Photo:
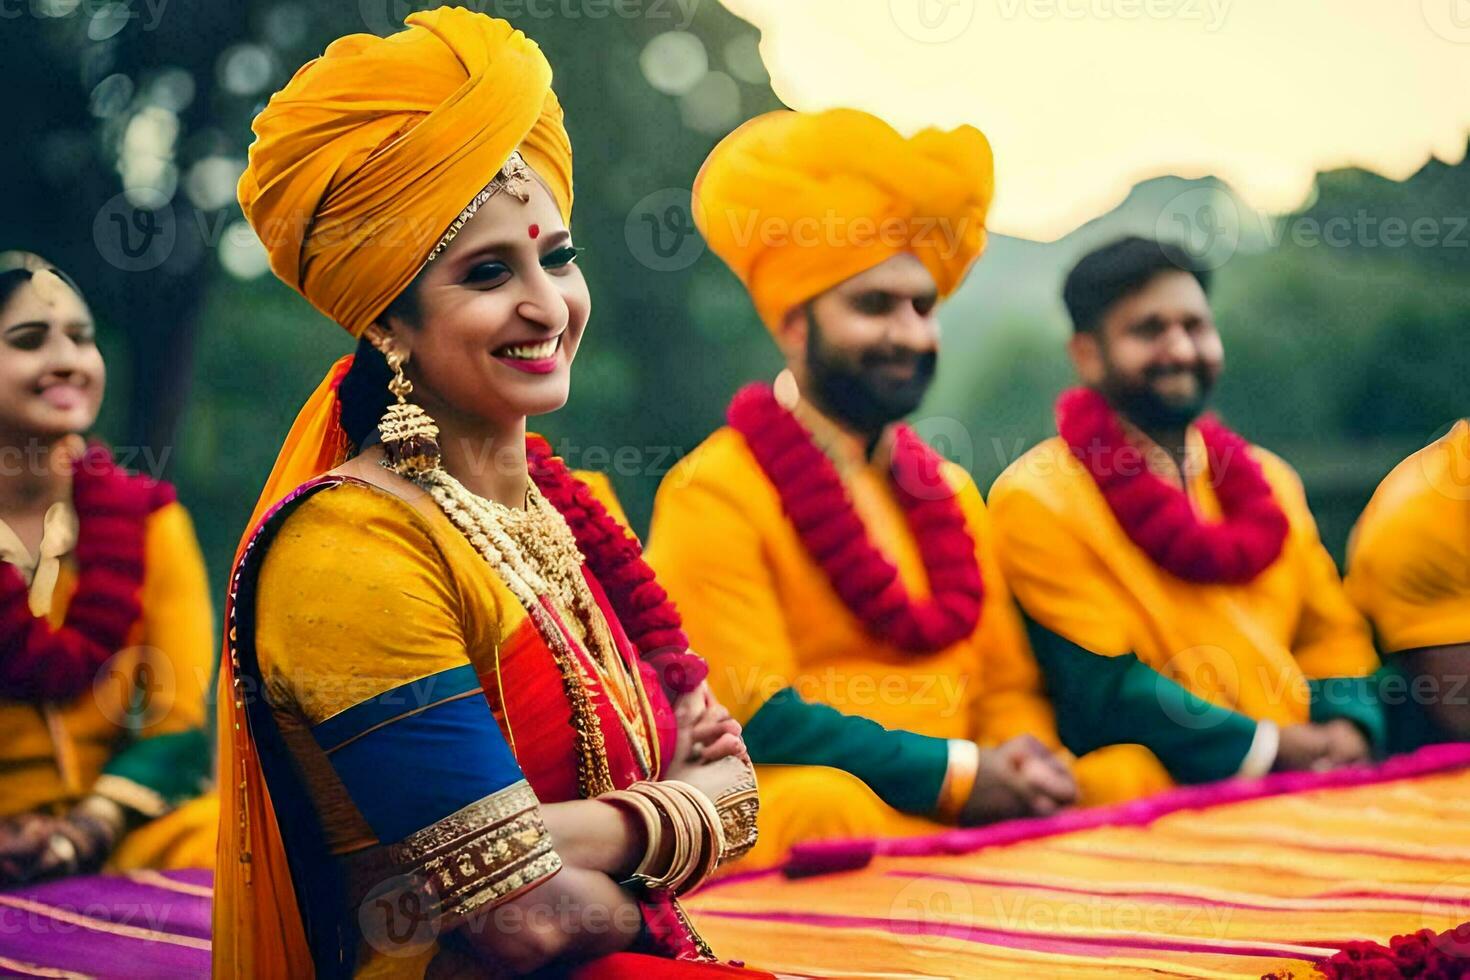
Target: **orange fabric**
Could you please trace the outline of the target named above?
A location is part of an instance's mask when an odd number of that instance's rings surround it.
[[[855,109],[835,109],[818,113],[770,112],[746,122],[717,145],[699,171],[693,190],[695,222],[714,253],[724,260],[747,288],[763,322],[774,330],[788,310],[899,253],[912,252],[928,267],[943,297],[953,292],[986,244],[985,218],[994,192],[991,146],[983,134],[969,125],[946,131],[927,129],[906,139],[881,119]]]
[[[351,334],[358,337],[417,274],[436,242],[517,149],[569,218],[572,204],[571,149],[551,86],[551,70],[538,46],[505,21],[457,7],[409,14],[406,29],[385,39],[362,34],[342,38],[300,69],[256,118],[248,165],[237,187],[242,209],[268,251],[273,272]],[[227,643],[219,676],[219,763],[223,786],[214,912],[214,973],[221,977],[311,976],[310,959],[274,814],[236,692]],[[241,551],[265,512],[294,488],[344,461],[348,447],[340,426],[336,386],[352,362],[344,356],[331,370],[297,416],[241,541]]]
[[[305,64],[254,120],[255,139],[237,190],[244,214],[267,249],[273,271],[331,319],[357,337],[411,281],[448,227],[516,149],[552,192],[564,217],[569,218],[572,201],[571,151],[560,105],[551,89],[552,69],[537,45],[505,21],[451,6],[408,15],[407,29],[387,38],[358,33],[336,40],[320,57]]]

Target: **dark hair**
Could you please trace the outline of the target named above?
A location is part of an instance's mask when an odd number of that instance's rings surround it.
[[[392,398],[387,386],[392,377],[392,372],[383,354],[364,337],[359,341],[352,366],[339,385],[340,421],[343,430],[358,452],[372,442],[375,431]]]
[[[61,279],[78,297],[82,297],[81,289],[70,276],[43,258],[32,253],[21,251],[7,251],[0,254],[0,310],[6,306],[21,286],[31,281],[35,272],[44,270],[49,271]]]
[[[338,397],[341,408],[340,423],[346,435],[359,452],[374,440],[377,427],[393,397],[386,388],[393,375],[383,354],[365,337],[359,340],[352,367],[339,385]],[[419,314],[418,287],[424,271],[422,268],[412,281],[393,299],[378,319],[395,318],[410,326],[417,327]]]
[[[1063,299],[1077,333],[1096,331],[1109,309],[1122,298],[1142,288],[1160,274],[1177,271],[1192,275],[1207,294],[1210,286],[1210,272],[1178,245],[1136,236],[1127,236],[1085,254],[1068,273],[1063,289]]]

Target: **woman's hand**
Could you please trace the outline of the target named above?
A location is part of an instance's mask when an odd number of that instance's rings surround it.
[[[669,778],[682,778],[673,775],[673,770],[692,762],[712,762],[734,755],[749,764],[749,756],[741,735],[741,726],[717,700],[706,682],[679,699],[674,705],[677,733],[674,757],[669,768]]]
[[[685,782],[700,790],[714,803],[742,788],[750,780],[751,764],[740,757],[731,755],[713,762],[695,762],[678,771],[671,770],[665,778]]]

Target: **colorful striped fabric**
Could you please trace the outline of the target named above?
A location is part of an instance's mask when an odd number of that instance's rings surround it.
[[[1233,782],[1186,788],[1130,804],[919,838],[819,844],[800,849],[788,867],[808,875],[792,878],[776,870],[735,875],[712,884],[686,903],[699,928],[716,950],[739,953],[764,969],[821,976],[948,977],[1313,977],[1319,963],[1353,940],[1380,940],[1421,929],[1446,930],[1470,919],[1470,745],[1436,746],[1369,768],[1325,774],[1284,774],[1253,783]]]
[[[212,874],[206,869],[160,872],[137,872],[124,876],[79,877],[0,893],[0,977],[62,978],[69,980],[96,978],[164,980],[210,977],[211,894]],[[696,965],[625,953],[592,962],[566,975],[565,980],[758,980],[769,975],[725,965]]]
[[[107,977],[128,978],[191,978],[208,976],[210,965],[210,915],[211,873],[201,870],[137,873],[127,876],[103,876],[68,879],[0,893],[0,975],[57,978]]]

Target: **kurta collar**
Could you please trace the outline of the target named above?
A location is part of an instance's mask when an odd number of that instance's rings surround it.
[[[78,535],[78,518],[71,501],[58,501],[49,507],[43,520],[42,538],[37,553],[33,556],[8,524],[0,519],[0,560],[15,565],[29,585],[28,603],[33,615],[43,617],[49,615],[59,575],[61,560],[75,548]]]

